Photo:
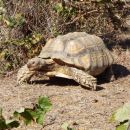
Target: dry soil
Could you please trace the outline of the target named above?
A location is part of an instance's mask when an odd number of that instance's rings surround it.
[[[37,81],[33,84],[26,84],[17,86],[16,79],[16,74],[12,75],[8,77],[0,78],[0,104],[3,109],[3,113],[6,118],[9,118],[15,110],[17,110],[22,107],[32,107],[37,100],[39,96],[43,96],[45,95],[49,97],[53,105],[51,111],[47,113],[44,127],[36,124],[32,124],[28,126],[21,125],[21,126],[15,130],[62,130],[61,125],[66,122],[73,128],[77,130],[114,130],[116,124],[109,121],[112,113],[117,109],[130,100],[130,51],[121,51],[118,49],[113,51],[116,61],[114,67],[113,65],[114,70],[117,80],[111,82],[105,83],[102,78],[100,80],[97,91],[93,91],[86,89],[82,88],[81,86],[76,83],[72,81],[58,78],[50,80],[42,80],[35,78],[32,79]]]

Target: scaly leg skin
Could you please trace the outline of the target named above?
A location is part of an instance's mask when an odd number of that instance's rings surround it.
[[[27,66],[28,65],[25,65],[19,69],[17,76],[17,82],[18,84],[22,84],[24,82],[29,82],[31,78],[36,72],[37,71],[30,71]]]
[[[74,80],[83,86],[87,87],[91,87],[93,91],[96,90],[97,85],[97,81],[95,77],[92,76],[87,73],[86,73],[83,71],[76,68],[72,68],[71,66],[70,70],[71,72],[71,76],[73,79]]]
[[[62,77],[75,80],[77,82],[83,86],[87,87],[91,87],[93,89],[91,90],[96,90],[97,82],[96,78],[95,78],[92,76],[88,74],[83,71],[76,68],[64,66],[65,67],[61,67],[56,71],[46,73],[48,74],[46,75],[50,77],[53,76],[51,77],[55,76]]]

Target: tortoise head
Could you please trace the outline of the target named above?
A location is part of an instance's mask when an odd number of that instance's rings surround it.
[[[45,59],[40,58],[36,57],[31,59],[30,59],[27,64],[27,68],[28,67],[30,71],[37,71],[47,66],[47,64],[45,60]]]

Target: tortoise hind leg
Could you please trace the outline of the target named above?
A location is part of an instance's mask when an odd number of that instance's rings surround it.
[[[93,89],[91,90],[96,90],[97,83],[96,78],[95,78],[92,76],[88,74],[83,71],[76,68],[64,66],[65,67],[61,66],[63,67],[59,67],[58,70],[52,72],[48,72],[47,75],[47,76],[51,77],[55,76],[60,77],[62,77],[75,80],[75,81],[83,86],[87,87],[91,87]]]
[[[113,66],[108,67],[101,75],[99,75],[103,80],[104,78],[105,82],[112,82],[116,80],[115,74],[114,74],[113,70]]]
[[[105,73],[109,76],[105,79],[107,79],[107,81],[112,82],[116,80],[116,78],[113,70],[113,66],[109,66],[111,67],[108,67],[106,71],[108,73]]]

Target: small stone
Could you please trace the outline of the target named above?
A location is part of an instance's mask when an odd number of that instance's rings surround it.
[[[96,99],[95,99],[91,102],[96,103],[99,101]]]

